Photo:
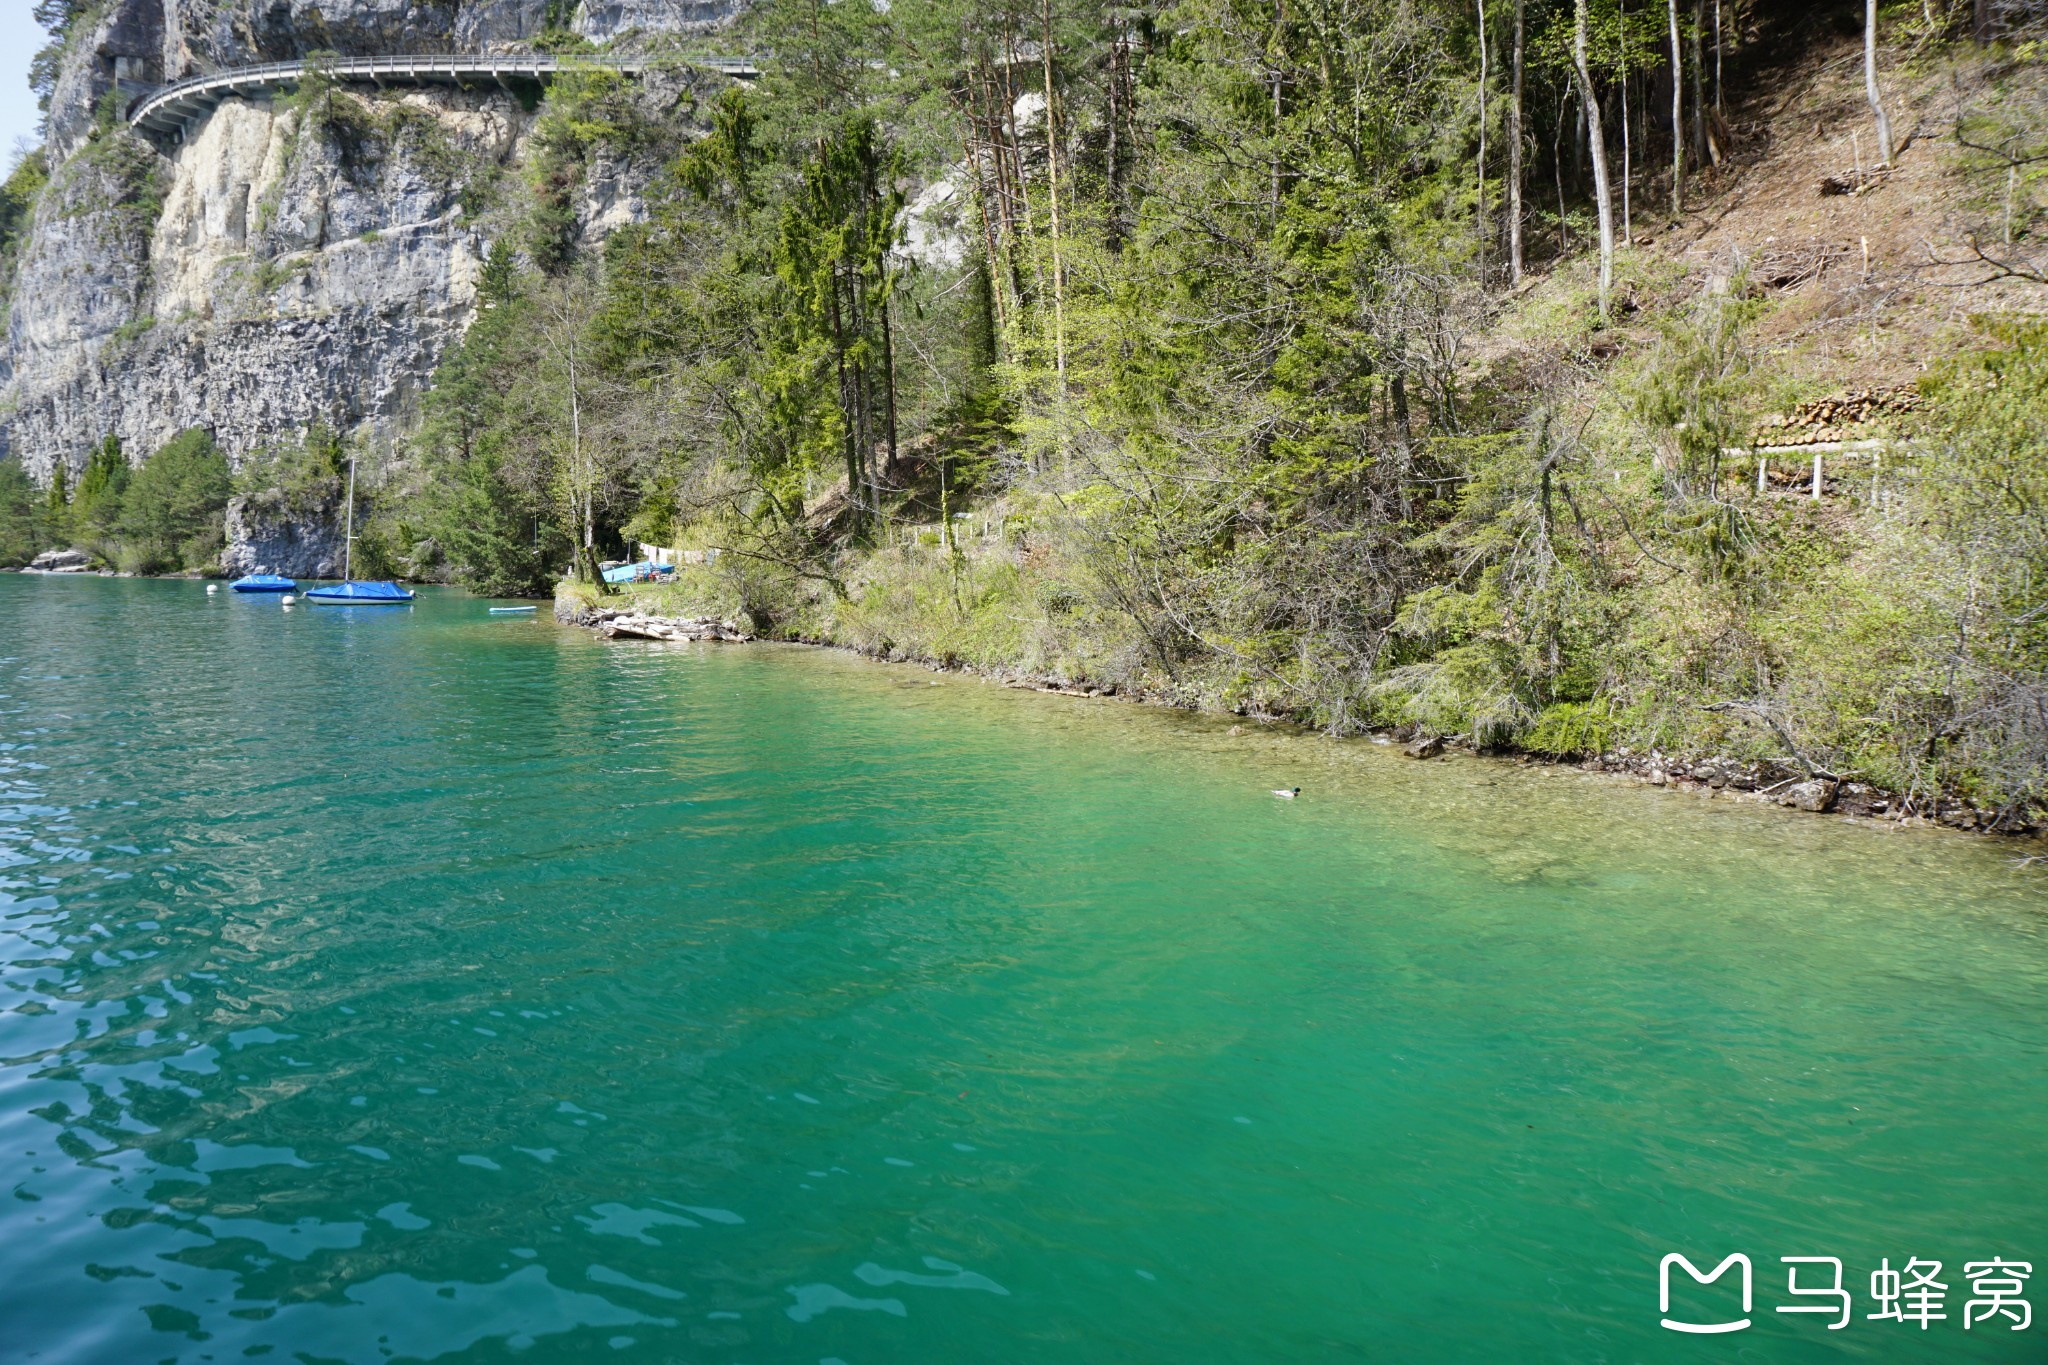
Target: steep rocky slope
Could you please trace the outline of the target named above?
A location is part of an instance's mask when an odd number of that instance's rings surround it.
[[[473,311],[480,268],[494,241],[516,227],[519,182],[538,112],[512,90],[342,88],[316,102],[274,95],[229,99],[167,147],[128,132],[113,112],[138,90],[206,71],[330,50],[350,55],[413,51],[486,52],[527,47],[561,7],[546,0],[481,0],[425,5],[406,0],[118,0],[71,43],[48,121],[52,176],[19,257],[0,354],[4,442],[39,481],[61,462],[75,474],[92,445],[113,434],[137,462],[189,427],[206,428],[236,463],[319,422],[374,445],[403,426],[409,406]],[[572,13],[573,30],[593,40],[704,29],[730,15],[730,0],[590,0]],[[593,237],[640,214],[639,194],[658,162],[602,155],[577,178],[574,231]],[[687,116],[706,78],[678,72],[644,79],[634,97],[657,117]]]

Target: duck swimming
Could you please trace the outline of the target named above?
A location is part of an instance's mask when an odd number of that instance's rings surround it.
[[[1290,789],[1273,789],[1271,793],[1275,798],[1289,800],[1295,799],[1302,790],[1298,787]]]

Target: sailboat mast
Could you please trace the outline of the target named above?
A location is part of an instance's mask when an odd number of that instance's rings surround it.
[[[345,520],[345,558],[344,581],[352,581],[353,507],[353,493],[355,478],[355,459],[351,456],[349,464],[349,474]]]

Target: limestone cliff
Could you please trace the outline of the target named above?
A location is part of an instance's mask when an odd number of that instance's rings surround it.
[[[0,420],[6,445],[40,481],[61,461],[76,472],[91,445],[112,433],[138,461],[188,427],[208,428],[235,464],[320,422],[373,446],[402,430],[439,357],[472,316],[479,269],[495,238],[516,232],[525,161],[538,111],[515,91],[348,87],[317,103],[278,95],[229,98],[168,146],[131,134],[112,112],[139,90],[201,72],[331,50],[345,54],[520,50],[566,7],[555,0],[117,0],[73,40],[49,114],[52,175],[20,254],[0,350]],[[709,28],[731,14],[731,0],[587,0],[572,11],[572,27],[592,39]],[[639,196],[658,161],[600,157],[576,189],[576,231],[589,239],[641,213]],[[655,118],[686,116],[710,78],[681,73],[645,77],[633,94]]]

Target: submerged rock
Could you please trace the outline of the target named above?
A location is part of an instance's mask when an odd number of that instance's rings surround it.
[[[1436,757],[1442,753],[1444,746],[1443,737],[1425,732],[1420,734],[1404,748],[1403,752],[1408,757],[1416,759],[1427,759]]]
[[[1838,784],[1830,780],[1815,778],[1793,784],[1778,795],[1778,803],[1801,810],[1816,813],[1828,812],[1833,806],[1838,793]]]

